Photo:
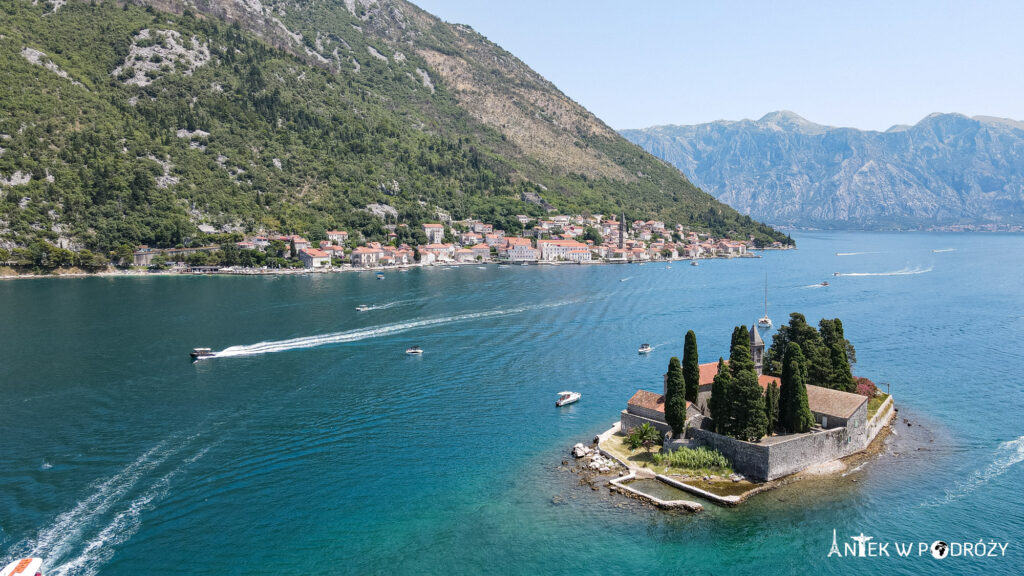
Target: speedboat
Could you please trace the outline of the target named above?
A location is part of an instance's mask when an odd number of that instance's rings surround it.
[[[477,266],[478,269],[482,269],[486,270],[486,267],[484,266]]]
[[[370,310],[370,306],[363,304],[356,307],[356,311],[364,312]]]
[[[376,278],[379,280],[383,280],[384,278],[385,277],[383,272],[377,272],[376,274]]]
[[[14,561],[10,563],[0,571],[0,576],[42,576],[42,559],[29,557]]]
[[[558,392],[559,396],[555,406],[560,407],[569,404],[577,402],[581,398],[581,394],[577,392],[568,391]]]
[[[833,276],[837,277],[841,275],[842,274],[838,272],[835,272],[834,271]]]
[[[825,287],[829,286],[829,282],[825,281],[824,281],[819,285]]]
[[[421,355],[423,354],[423,350],[418,346],[413,346],[407,349],[406,348],[405,354],[410,355]]]
[[[699,266],[699,263],[695,260],[693,261],[691,261],[691,266]]]
[[[639,347],[638,352],[640,354],[645,354],[650,353],[653,349],[649,344],[645,343]]]
[[[190,355],[194,362],[204,358],[211,358],[215,356],[215,354],[211,348],[194,348]]]
[[[667,265],[666,264],[665,269],[671,269],[671,265]]]

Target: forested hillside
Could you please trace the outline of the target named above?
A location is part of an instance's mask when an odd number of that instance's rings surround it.
[[[208,240],[199,230],[296,232],[318,240],[327,228],[342,227],[361,231],[368,238],[382,238],[385,223],[434,221],[442,211],[457,218],[473,215],[515,231],[517,213],[543,214],[547,207],[576,212],[625,212],[629,218],[657,218],[723,233],[780,239],[784,236],[739,214],[696,189],[678,171],[625,141],[510,55],[465,27],[448,25],[404,2],[324,2],[272,4],[199,1],[190,10],[177,1],[134,4],[0,0],[0,247],[25,246],[39,240],[73,249],[107,250],[143,243],[166,247]]]

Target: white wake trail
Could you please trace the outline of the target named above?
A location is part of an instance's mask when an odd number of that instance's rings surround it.
[[[476,319],[510,315],[528,311],[563,306],[577,301],[569,301],[550,304],[529,306],[503,310],[496,310],[427,319],[334,333],[276,341],[262,342],[250,345],[233,346],[215,353],[215,358],[239,357],[317,347],[332,344],[351,342],[406,332],[412,330],[425,327],[466,321]]]
[[[846,277],[860,277],[883,276],[895,276],[914,275],[927,273],[933,271],[933,267],[924,268],[919,267],[912,269],[906,268],[901,270],[889,272],[868,272],[840,273],[839,276]]]
[[[940,506],[963,498],[1006,472],[1013,466],[1024,461],[1024,435],[1014,440],[1001,443],[996,451],[996,458],[991,464],[973,474],[965,480],[957,483],[953,488],[945,491],[944,497],[924,503],[923,506]]]
[[[838,252],[834,254],[837,256],[855,256],[860,255],[879,254],[886,253],[879,251],[863,251],[861,252]]]

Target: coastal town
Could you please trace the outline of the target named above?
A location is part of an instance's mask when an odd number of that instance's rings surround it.
[[[510,235],[491,224],[475,219],[424,223],[416,230],[409,231],[407,224],[387,224],[388,242],[368,241],[360,233],[341,230],[326,230],[322,239],[311,240],[295,234],[265,234],[245,236],[234,242],[191,247],[159,248],[140,246],[131,254],[133,266],[191,272],[220,272],[232,269],[266,269],[293,268],[320,271],[496,262],[513,264],[594,263],[628,263],[709,258],[753,257],[752,249],[784,249],[784,244],[759,245],[753,237],[743,240],[719,238],[678,225],[668,228],[664,222],[636,220],[630,223],[623,217],[606,219],[601,215],[556,215],[543,219],[518,214],[517,220],[524,227],[519,235]],[[397,241],[399,237],[419,236],[425,241],[414,244]]]

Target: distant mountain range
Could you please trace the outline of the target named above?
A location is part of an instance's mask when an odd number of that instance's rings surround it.
[[[251,0],[140,0],[113,2],[0,0],[0,249],[49,244],[105,251],[137,244],[172,246],[206,241],[201,231],[280,231],[322,240],[326,229],[338,227],[360,232],[369,240],[387,240],[387,224],[396,224],[400,241],[414,241],[419,222],[473,216],[514,231],[517,213],[542,217],[548,210],[618,214],[764,240],[786,240],[786,236],[746,217],[693,186],[677,169],[637,148],[518,59],[465,25],[449,24],[403,0],[339,0],[328,2],[287,2]]]
[[[958,114],[932,114],[913,126],[899,125],[882,132],[818,125],[788,111],[769,113],[759,120],[723,121],[687,126],[660,126],[620,132],[628,139],[679,168],[698,186],[752,218],[783,226],[837,228],[902,229],[995,225],[1011,226],[1024,224],[1024,122],[983,116],[969,117]]]

